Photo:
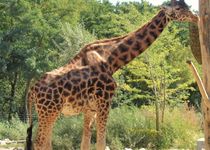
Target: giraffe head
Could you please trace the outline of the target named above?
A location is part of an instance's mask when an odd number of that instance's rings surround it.
[[[188,5],[183,1],[185,0],[171,0],[171,5],[169,6],[165,6],[164,5],[163,10],[165,10],[166,15],[170,21],[171,20],[185,22],[189,22],[196,23],[197,25],[198,20],[198,16],[194,14],[190,11]]]

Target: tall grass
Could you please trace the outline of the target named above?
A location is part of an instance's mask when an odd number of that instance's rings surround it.
[[[155,122],[155,110],[153,106],[144,107],[140,109],[135,107],[125,106],[111,110],[107,126],[107,145],[113,150],[121,150],[126,147],[135,149],[144,147],[150,149],[161,149],[174,148],[191,149],[195,149],[196,139],[202,136],[200,116],[192,109],[187,109],[184,107],[169,109],[171,108],[166,108],[165,113],[165,117],[159,132],[156,131]],[[55,149],[64,150],[70,149],[75,150],[79,149],[81,140],[83,120],[82,122],[82,116],[74,118],[61,118],[57,123],[55,129],[53,141]],[[96,140],[95,128],[94,127],[92,139],[93,147]]]
[[[116,147],[115,143],[123,144],[124,147],[137,148],[142,148],[142,147],[150,149],[161,149],[174,148],[195,149],[196,139],[202,136],[201,129],[201,122],[199,117],[193,109],[187,109],[184,107],[171,109],[169,108],[166,109],[165,116],[163,123],[161,123],[160,130],[159,132],[156,131],[155,122],[155,108],[150,106],[139,109],[134,107],[130,107],[124,106],[125,107],[118,108],[112,111],[110,117],[108,125],[108,141],[111,147]],[[113,139],[117,141],[118,142],[114,142]]]
[[[135,150],[143,147],[149,149],[167,149],[171,148],[188,149],[195,149],[196,139],[202,137],[201,125],[201,121],[199,115],[192,109],[186,109],[185,107],[173,108],[166,108],[163,123],[161,123],[160,130],[159,132],[156,131],[155,122],[155,110],[153,106],[142,107],[141,109],[135,107],[124,106],[111,110],[107,126],[107,144],[111,150],[121,150],[126,147],[132,148]],[[56,123],[53,132],[53,149],[58,150],[79,150],[81,140],[83,124],[83,118],[80,114],[80,116],[70,117],[60,117]],[[17,119],[13,119],[12,122],[0,122],[0,139],[8,138],[12,140],[25,139],[27,125],[23,123]],[[95,150],[96,136],[96,130],[94,127],[93,132],[92,141],[92,149]]]
[[[22,122],[17,118],[12,118],[12,120],[10,122],[6,121],[0,122],[0,139],[4,139],[17,140],[22,140],[26,138],[26,136],[27,124],[26,124]]]
[[[73,117],[62,117],[57,120],[59,121],[57,121],[53,131],[54,131],[53,136],[53,146],[55,150],[75,150],[80,149],[80,145],[82,133],[82,128],[83,124],[82,120],[83,120],[82,116],[75,116]]]

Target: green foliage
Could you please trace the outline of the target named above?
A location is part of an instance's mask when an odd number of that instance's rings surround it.
[[[2,0],[0,3],[0,17],[1,21],[0,28],[0,111],[1,118],[0,127],[0,138],[25,139],[26,126],[17,119],[13,119],[9,122],[4,122],[5,119],[9,120],[17,114],[21,120],[25,112],[25,98],[29,83],[45,72],[51,70],[64,64],[70,60],[85,44],[99,38],[109,38],[115,36],[120,36],[129,32],[134,31],[147,22],[157,13],[158,9],[150,4],[146,1],[127,3],[119,3],[115,6],[106,0],[102,1],[90,0],[86,1],[82,0],[60,0],[59,2],[54,0],[39,1],[29,0]],[[197,117],[194,111],[189,111],[179,106],[185,101],[197,101],[200,97],[198,90],[192,80],[189,70],[185,64],[186,59],[193,59],[189,49],[188,25],[184,23],[171,23],[164,31],[155,43],[144,53],[114,75],[119,87],[113,102],[113,107],[118,107],[111,111],[108,127],[107,139],[111,149],[117,150],[125,147],[138,148],[142,147],[163,149],[168,148],[194,148],[195,140],[200,133]],[[56,124],[54,132],[53,143],[55,149],[79,149],[82,132],[82,118],[80,117],[70,119],[61,117]],[[155,112],[153,106],[146,107],[143,105],[153,105],[154,101],[163,106],[169,105],[170,107],[161,110],[165,113],[160,128],[160,132],[156,132],[155,117]],[[121,105],[136,106],[141,106],[141,109],[134,107],[121,106]],[[94,132],[92,140],[93,144],[96,140],[96,136]],[[196,104],[199,111],[199,103]]]
[[[11,120],[11,116],[18,112],[21,117],[25,115],[25,99],[28,87],[28,83],[30,83],[32,79],[36,79],[45,72],[53,69],[67,62],[83,45],[88,42],[91,36],[83,27],[79,26],[75,32],[67,32],[67,26],[76,26],[78,23],[80,15],[80,11],[86,9],[85,2],[82,0],[77,1],[73,0],[70,2],[67,0],[63,0],[58,2],[53,0],[45,1],[33,1],[23,0],[15,1],[17,0],[7,1],[1,1],[0,18],[2,22],[0,26],[0,82],[3,84],[0,87],[1,101],[0,105],[2,109],[2,116]],[[56,46],[65,43],[70,41],[65,41],[71,36],[70,40],[73,41],[73,36],[77,36],[79,38],[74,38],[72,45],[65,46],[65,48],[61,50]],[[76,6],[82,9],[75,9]],[[67,25],[63,25],[68,21]],[[65,36],[61,34],[65,32]],[[79,46],[75,45],[79,42]],[[62,32],[62,25],[64,27]],[[80,32],[83,34],[78,34]]]
[[[0,65],[2,66],[6,65],[7,72],[15,72],[24,71],[24,75],[27,77],[30,76],[30,77],[43,72],[51,65],[50,58],[50,53],[49,49],[53,48],[50,43],[51,42],[48,37],[56,33],[55,29],[46,22],[41,10],[37,7],[33,7],[33,5],[27,1],[23,0],[18,1],[12,1],[7,4],[4,9],[1,10],[4,15],[3,18],[3,22],[7,22],[7,27],[6,25],[1,27],[2,33],[0,38],[1,40],[1,56],[6,64]]]
[[[149,106],[141,108],[124,106],[111,110],[110,115],[108,120],[107,131],[107,145],[113,150],[120,150],[126,147],[133,148],[133,149],[137,148],[162,149],[176,148],[183,149],[194,149],[196,143],[196,139],[202,135],[201,130],[200,119],[198,115],[193,109],[189,109],[184,107],[177,108],[173,108],[167,107],[165,113],[165,118],[161,126],[160,132],[158,133],[155,128],[155,110],[153,106]],[[54,149],[59,150],[74,150],[79,149],[81,140],[83,125],[83,120],[82,116],[77,116],[73,117],[62,117],[58,119],[55,125],[53,132],[53,145]],[[26,129],[27,125],[23,123],[17,118],[13,118],[11,122],[0,122],[0,139],[8,138],[14,140],[25,139]],[[96,140],[96,132],[95,127],[93,131],[92,144],[92,148],[94,148]]]
[[[136,107],[128,107],[124,106],[126,107],[117,108],[115,109],[111,112],[108,124],[107,138],[110,143],[113,139],[118,140],[122,143],[124,147],[137,148],[146,147],[148,146],[144,144],[148,144],[155,141],[157,134],[155,130],[154,122],[149,118],[145,118],[145,116],[141,115],[140,114],[140,113]],[[120,115],[123,117],[119,118],[119,116]]]
[[[164,122],[162,125],[161,137],[164,142],[164,143],[161,144],[161,147],[167,147],[167,145],[170,145],[171,147],[181,149],[179,148],[186,149],[194,149],[196,144],[195,142],[201,135],[202,137],[201,130],[201,125],[199,116],[195,112],[193,109],[190,109],[186,107],[182,107],[178,109],[170,109],[166,110],[169,112],[166,115]],[[173,141],[173,145],[172,143]]]
[[[84,24],[85,28],[87,28],[91,33],[95,33],[95,36],[96,34],[98,38],[108,38],[116,36],[121,36],[129,32],[134,30],[141,25],[147,21],[149,21],[146,19],[155,15],[150,12],[150,14],[147,8],[153,12],[156,13],[155,9],[151,9],[151,7],[148,7],[148,3],[147,2],[141,3],[125,3],[119,4],[115,7],[110,4],[110,3],[106,1],[101,3],[91,2],[87,3],[89,6],[91,8],[81,14],[81,20]],[[142,9],[147,10],[148,13],[144,14],[138,12],[144,10]]]
[[[65,40],[61,43],[56,43],[54,40],[55,44],[60,51],[60,53],[59,58],[60,58],[58,63],[64,64],[68,62],[71,58],[73,58],[85,44],[89,43],[95,39],[96,39],[94,35],[90,34],[81,24],[77,24],[76,26],[72,26],[68,23],[64,23],[63,25],[62,23],[62,30],[60,34],[60,36]]]
[[[23,108],[25,108],[23,101],[20,107],[19,103],[16,106],[15,103],[19,102],[24,99],[25,90],[24,85],[27,81],[37,77],[42,73],[48,70],[54,66],[55,55],[56,51],[55,47],[52,44],[51,38],[56,35],[58,31],[59,24],[58,22],[56,27],[51,25],[46,19],[39,6],[31,2],[25,0],[0,1],[3,7],[0,11],[0,17],[3,23],[0,27],[1,34],[0,35],[0,65],[2,68],[0,71],[1,75],[0,80],[5,83],[8,83],[8,91],[2,94],[2,99],[5,104],[5,109],[8,104],[8,109],[4,113],[8,113],[8,119],[11,119],[11,115],[13,115]],[[52,18],[55,16],[51,16]]]
[[[11,118],[13,119],[9,122],[5,121],[6,122],[0,122],[0,139],[5,139],[7,138],[11,140],[24,140],[26,136],[27,124],[25,124],[22,122],[16,117],[15,118]]]
[[[128,107],[124,106],[126,107],[117,108],[111,111],[110,117],[108,123],[107,139],[110,147],[116,147],[122,145],[125,149],[125,147],[136,148],[143,148],[141,147],[152,149],[156,148],[160,149],[179,148],[194,149],[196,143],[196,139],[201,135],[200,131],[200,127],[199,118],[194,110],[188,110],[183,107],[179,108],[172,109],[168,108],[166,110],[166,114],[164,122],[161,126],[161,130],[159,134],[155,128],[155,111],[154,107],[145,107],[141,109],[134,107]]]
[[[185,101],[189,100],[189,96],[191,91],[195,88],[191,86],[193,81],[188,68],[186,64],[186,60],[193,59],[192,55],[190,52],[189,47],[183,47],[183,43],[180,43],[181,38],[177,37],[177,33],[181,30],[176,26],[172,25],[165,29],[161,35],[147,51],[139,57],[134,60],[114,75],[119,84],[119,89],[117,95],[120,98],[116,98],[114,101],[117,105],[126,104],[136,104],[134,105],[150,104],[156,100],[163,101],[165,100],[172,105],[176,105]]]
[[[82,125],[82,120],[81,116],[75,116],[77,117],[67,118],[60,118],[57,122],[54,128],[53,145],[55,149],[60,150],[66,150],[73,149],[71,150],[79,149],[81,140],[82,131],[83,123]]]

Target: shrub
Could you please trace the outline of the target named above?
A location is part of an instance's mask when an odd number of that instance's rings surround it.
[[[145,106],[140,109],[136,107],[132,106],[123,106],[111,110],[108,121],[107,126],[107,144],[111,150],[120,150],[126,147],[129,148],[138,149],[143,147],[150,149],[167,149],[171,148],[186,149],[195,149],[196,139],[202,136],[201,131],[200,120],[198,114],[192,109],[186,109],[185,107],[173,108],[174,109],[167,107],[165,110],[165,116],[163,122],[160,127],[160,132],[157,132],[155,128],[155,108],[152,106]],[[83,119],[81,115],[73,117],[60,117],[56,123],[53,132],[53,149],[58,150],[79,150],[80,148],[81,139],[83,126]],[[20,121],[19,119],[13,118],[11,122],[0,122],[0,139],[8,138],[12,140],[25,139],[26,135],[26,130],[28,126]],[[95,150],[96,136],[96,131],[94,127],[92,137],[92,149]],[[36,131],[36,127],[33,132],[34,134]]]
[[[76,150],[80,148],[80,145],[82,133],[83,124],[82,117],[80,116],[76,116],[72,117],[63,117],[59,118],[55,125],[53,132],[53,148],[56,150]]]
[[[138,108],[134,107],[123,106],[123,107],[112,110],[109,118],[107,136],[108,143],[111,143],[112,139],[114,139],[121,142],[124,147],[137,148],[146,147],[151,146],[149,147],[153,147],[157,136],[157,132],[155,130],[155,122],[149,117],[145,117],[142,113]]]
[[[5,121],[4,122],[0,122],[0,139],[5,139],[7,138],[11,140],[16,140],[25,139],[26,137],[27,124],[26,124],[22,122],[17,118],[11,118],[13,119],[9,122]]]
[[[163,136],[163,143],[162,147],[168,147],[170,146],[174,148],[191,149],[195,149],[196,140],[201,136],[202,136],[201,129],[201,122],[199,116],[195,112],[193,109],[189,109],[185,107],[180,107],[182,108],[171,109],[173,110],[168,109],[165,117],[165,121],[161,128]]]
[[[108,145],[111,145],[113,141],[112,140],[118,141],[118,145],[122,144],[124,148],[125,147],[136,148],[141,148],[143,147],[151,149],[176,148],[182,148],[193,149],[195,148],[196,140],[201,134],[201,129],[199,117],[193,109],[186,109],[183,107],[171,109],[166,107],[165,113],[165,117],[164,121],[161,125],[159,134],[155,128],[155,110],[153,106],[147,106],[140,109],[133,107],[123,106],[123,107],[112,110],[110,116],[108,124],[108,131],[107,135]]]

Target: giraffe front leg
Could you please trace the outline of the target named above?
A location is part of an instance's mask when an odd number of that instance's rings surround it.
[[[107,102],[105,102],[108,104],[105,104],[105,103],[100,105],[99,108],[99,112],[98,110],[96,120],[97,134],[97,138],[96,149],[99,150],[105,150],[106,146],[106,125],[109,112],[109,104],[111,103]],[[101,106],[105,106],[106,107],[101,107]]]
[[[92,126],[96,116],[96,112],[94,112],[88,111],[84,113],[84,122],[83,133],[81,145],[81,150],[90,150],[91,138],[91,132]]]
[[[56,116],[44,117],[43,118],[39,117],[38,122],[38,128],[36,137],[34,145],[34,149],[37,150],[52,150],[52,143],[51,145],[52,138],[52,134],[53,126],[57,118],[57,114]]]

